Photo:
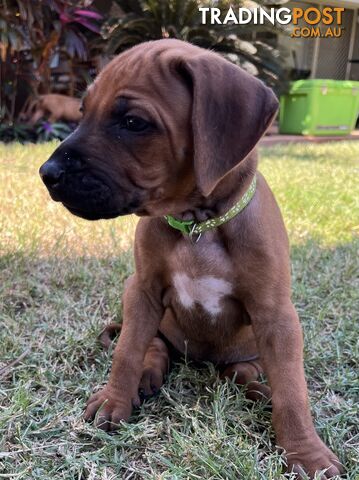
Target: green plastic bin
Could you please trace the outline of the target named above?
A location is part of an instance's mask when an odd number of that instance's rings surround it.
[[[287,94],[281,96],[280,102],[279,132],[286,134],[295,134],[319,136],[333,136],[350,134],[354,128],[359,111],[359,82],[316,79],[312,80],[301,80],[291,83],[289,91]]]

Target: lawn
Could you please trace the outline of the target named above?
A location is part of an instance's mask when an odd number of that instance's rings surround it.
[[[140,411],[113,436],[102,432],[81,420],[84,405],[93,388],[106,381],[110,364],[110,355],[102,351],[96,337],[106,323],[121,320],[121,294],[124,280],[132,270],[132,242],[136,219],[132,217],[92,223],[74,217],[50,199],[36,172],[57,144],[50,143],[36,146],[0,146],[0,405],[0,478],[48,480],[150,479],[253,480],[276,480],[281,478],[282,459],[276,451],[269,411],[262,405],[253,405],[246,400],[242,390],[231,383],[221,383],[210,363],[197,371],[189,364],[176,364],[159,396],[144,403]],[[336,451],[346,467],[349,480],[359,480],[359,403],[358,306],[359,142],[342,142],[320,145],[289,145],[263,149],[260,170],[266,175],[282,209],[292,246],[294,300],[303,324],[305,337],[305,364],[316,427],[326,443]]]

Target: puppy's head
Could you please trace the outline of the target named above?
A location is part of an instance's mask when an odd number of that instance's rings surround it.
[[[270,123],[277,109],[277,101],[273,93],[261,82],[216,54],[177,40],[161,40],[140,45],[120,55],[107,65],[88,90],[83,103],[83,118],[77,130],[61,144],[39,171],[53,199],[62,202],[72,213],[88,219],[110,218],[129,213],[158,216],[170,213],[175,214],[190,209],[199,198],[210,195],[218,183],[250,153]]]

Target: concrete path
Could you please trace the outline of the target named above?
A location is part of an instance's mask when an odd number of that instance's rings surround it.
[[[338,141],[359,141],[359,130],[354,130],[351,135],[341,136],[313,136],[291,135],[280,134],[270,131],[269,134],[262,138],[260,142],[260,146],[270,146],[278,144],[293,143],[318,143]]]

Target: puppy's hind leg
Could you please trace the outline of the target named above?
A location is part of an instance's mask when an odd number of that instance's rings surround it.
[[[113,342],[119,334],[121,330],[121,324],[116,323],[112,322],[113,323],[108,324],[101,332],[98,337],[100,343],[105,350],[108,350]]]
[[[146,353],[143,364],[143,370],[141,380],[139,386],[139,397],[146,398],[158,393],[158,392],[163,384],[166,374],[168,374],[170,362],[170,358],[169,351],[164,341],[156,335],[152,341]]]
[[[143,371],[139,387],[139,394],[142,399],[149,397],[157,393],[163,384],[164,378],[169,371],[170,359],[169,351],[164,341],[160,338],[156,336],[153,339],[146,353],[143,364]],[[107,351],[121,330],[121,325],[116,323],[111,323],[103,329],[98,338],[102,346]]]
[[[227,366],[221,371],[220,376],[223,379],[228,378],[234,381],[236,384],[245,386],[245,394],[247,399],[254,401],[260,401],[258,400],[267,401],[271,399],[271,389],[265,384],[258,382],[258,378],[263,373],[263,369],[259,361],[248,361],[246,362],[233,363]]]

